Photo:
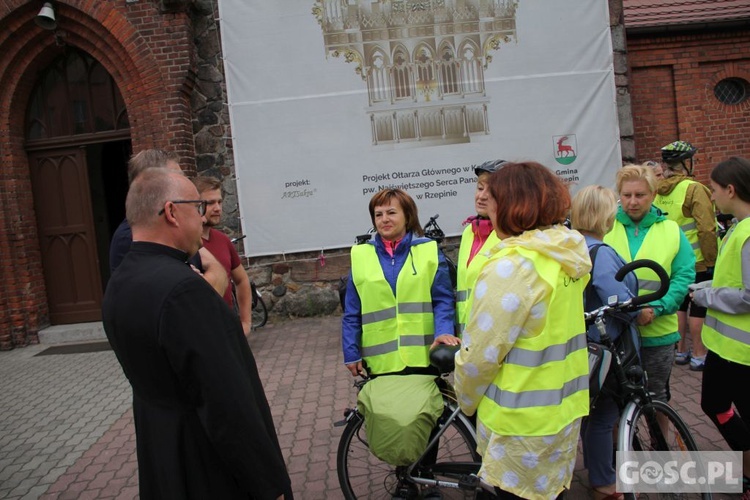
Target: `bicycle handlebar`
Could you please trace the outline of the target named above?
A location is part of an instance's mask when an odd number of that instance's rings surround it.
[[[656,273],[659,279],[659,289],[651,293],[634,297],[622,302],[618,302],[614,304],[606,304],[592,311],[584,313],[585,320],[588,322],[608,312],[615,311],[622,311],[626,312],[636,310],[643,304],[657,300],[664,296],[667,292],[669,288],[670,279],[664,268],[654,261],[649,259],[641,259],[625,264],[615,275],[615,279],[622,281],[627,274],[637,269],[644,268],[650,269]]]
[[[626,264],[615,275],[615,280],[622,281],[627,274],[637,269],[646,268],[650,269],[656,273],[660,281],[658,289],[652,293],[635,297],[630,302],[630,306],[633,307],[660,299],[666,294],[669,288],[670,278],[662,266],[650,259],[639,259]]]
[[[436,221],[439,217],[439,213],[429,218],[431,219],[424,225],[423,230],[425,236],[438,242],[440,244],[445,237],[445,234],[441,228],[438,225]]]

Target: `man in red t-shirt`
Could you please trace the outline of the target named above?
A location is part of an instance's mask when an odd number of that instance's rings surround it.
[[[234,283],[236,290],[236,305],[232,293],[232,286],[228,287],[223,297],[228,306],[238,311],[246,337],[250,332],[251,326],[251,292],[249,278],[242,265],[237,251],[228,236],[215,228],[220,222],[222,214],[222,193],[220,181],[212,177],[200,176],[192,179],[202,200],[206,200],[207,205],[202,237],[203,247],[210,251],[223,266],[226,270],[228,278]]]

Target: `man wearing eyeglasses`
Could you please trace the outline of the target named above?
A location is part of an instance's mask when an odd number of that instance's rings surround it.
[[[203,247],[211,253],[222,265],[226,271],[230,284],[224,294],[224,299],[230,307],[239,313],[245,335],[249,335],[252,321],[251,310],[251,294],[250,281],[235,247],[227,235],[215,228],[221,223],[223,204],[221,184],[219,180],[212,177],[201,176],[191,179],[198,190],[199,196],[207,204],[202,235]],[[235,295],[233,293],[232,284],[234,284]]]
[[[103,321],[106,334],[132,387],[141,499],[192,498],[248,499],[253,498],[292,498],[291,485],[255,361],[238,319],[206,281],[192,270],[185,260],[200,249],[206,203],[190,180],[179,173],[163,169],[147,169],[135,179],[127,196],[126,209],[133,233],[133,245],[110,280],[103,300]]]
[[[178,157],[174,154],[161,149],[146,149],[132,156],[128,163],[128,181],[130,185],[140,173],[150,168],[163,168],[182,173],[181,169],[178,163]],[[206,279],[218,293],[224,294],[227,289],[229,282],[217,260],[207,250],[201,249],[198,253],[190,256],[190,262],[194,269]],[[132,242],[132,231],[126,218],[116,229],[111,239],[109,255],[111,274],[117,268],[129,250]]]

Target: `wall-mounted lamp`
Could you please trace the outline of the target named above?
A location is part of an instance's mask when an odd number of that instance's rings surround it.
[[[40,27],[46,30],[54,30],[57,28],[57,24],[54,10],[52,2],[45,2],[42,8],[38,14],[35,19],[36,24]]]

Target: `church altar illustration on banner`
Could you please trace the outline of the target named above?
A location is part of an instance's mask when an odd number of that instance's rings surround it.
[[[320,0],[313,5],[313,13],[322,29],[326,53],[354,64],[354,70],[366,84],[369,103],[366,111],[370,121],[373,145],[427,146],[470,142],[489,135],[488,107],[491,100],[485,90],[484,72],[493,59],[492,52],[516,38],[516,0]]]

